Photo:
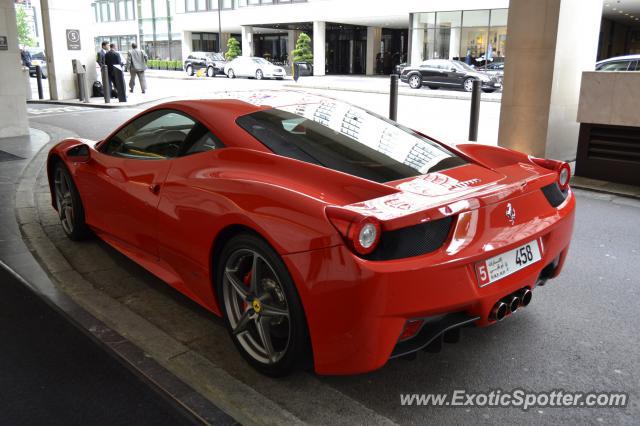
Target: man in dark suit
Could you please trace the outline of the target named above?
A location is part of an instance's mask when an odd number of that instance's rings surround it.
[[[105,56],[107,52],[108,45],[108,41],[103,41],[101,44],[101,49],[97,53],[96,58],[96,62],[101,66],[105,65]]]
[[[119,54],[116,50],[116,45],[112,43],[109,45],[110,49],[105,55],[105,65],[107,65],[108,74],[111,86],[117,88],[116,84],[114,68],[115,65],[121,66],[122,64],[121,58]]]

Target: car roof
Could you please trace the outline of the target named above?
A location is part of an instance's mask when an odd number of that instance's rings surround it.
[[[620,56],[609,58],[596,62],[596,65],[614,61],[631,60],[640,60],[640,54],[635,54],[631,55],[628,55]]]

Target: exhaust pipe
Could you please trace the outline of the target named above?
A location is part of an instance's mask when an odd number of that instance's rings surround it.
[[[501,321],[506,316],[508,309],[508,308],[507,304],[502,301],[498,301],[494,306],[491,311],[490,314],[490,319],[496,321]]]
[[[532,292],[529,288],[524,288],[518,292],[518,295],[520,299],[520,304],[522,307],[526,307],[531,302],[532,298]]]
[[[521,302],[520,298],[517,295],[513,294],[515,295],[511,295],[506,298],[505,299],[506,305],[507,303],[508,308],[511,313],[515,313],[518,309],[520,306]]]

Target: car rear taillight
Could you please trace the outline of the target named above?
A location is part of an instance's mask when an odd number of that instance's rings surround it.
[[[556,171],[558,175],[557,181],[558,185],[562,191],[566,190],[568,188],[571,176],[571,170],[569,164],[565,162],[556,160],[536,158],[537,157],[529,157],[530,161],[537,165],[550,170]]]
[[[363,256],[372,253],[378,245],[381,235],[381,226],[379,220],[371,216],[364,216],[355,212],[337,207],[330,206],[326,208],[327,216],[332,224],[337,229],[344,239],[348,246],[358,254]]]

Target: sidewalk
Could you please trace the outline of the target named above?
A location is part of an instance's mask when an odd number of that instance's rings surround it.
[[[615,195],[640,199],[640,187],[636,186],[610,182],[594,179],[578,176],[573,176],[571,180],[571,187],[583,189]]]

